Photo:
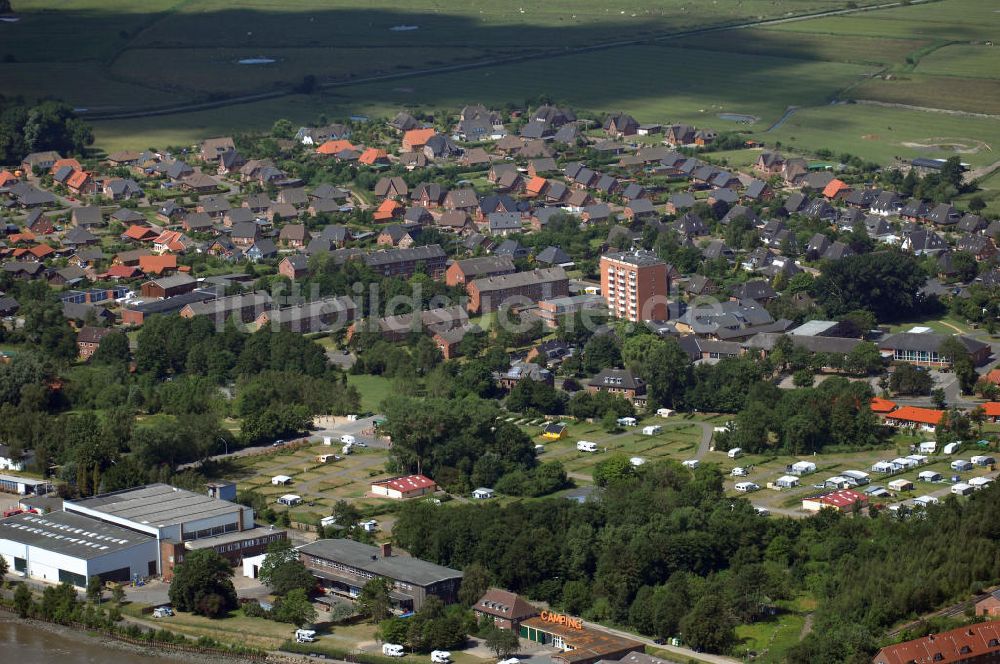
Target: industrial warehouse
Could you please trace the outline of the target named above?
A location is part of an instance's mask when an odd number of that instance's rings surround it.
[[[63,510],[45,514],[25,513],[0,521],[0,552],[13,570],[33,579],[52,582],[66,582],[85,588],[89,577],[97,575],[104,581],[127,581],[159,575],[170,581],[175,564],[183,561],[185,551],[212,548],[234,564],[241,564],[243,557],[264,553],[269,543],[286,537],[285,531],[255,527],[253,510],[224,498],[235,497],[235,485],[211,485],[206,496],[164,484],[155,484],[63,503]]]

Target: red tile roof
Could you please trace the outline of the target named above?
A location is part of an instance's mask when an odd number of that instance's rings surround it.
[[[82,166],[75,158],[62,158],[57,160],[56,160],[50,170],[53,174],[61,168],[67,166],[77,171],[82,171]]]
[[[405,493],[417,490],[435,487],[436,483],[432,480],[422,475],[410,475],[379,482],[374,482],[373,484],[387,487],[391,489]]]
[[[541,193],[547,183],[546,179],[539,176],[535,176],[529,180],[526,186],[526,191],[530,194],[534,194],[536,195]]]
[[[910,406],[903,406],[886,416],[887,419],[924,424],[936,425],[940,423],[945,414],[944,410],[929,409]]]
[[[374,220],[378,221],[392,219],[403,206],[397,201],[393,199],[386,199],[378,207],[373,216]]]
[[[56,252],[51,246],[43,244],[38,244],[28,250],[31,254],[37,258],[43,258],[52,254]]]
[[[1000,417],[1000,402],[987,402],[981,405],[987,417]]]
[[[127,279],[136,277],[140,275],[141,271],[138,267],[121,265],[112,265],[103,276],[116,279]]]
[[[898,406],[895,402],[875,396],[871,401],[870,406],[871,410],[876,413],[888,413],[894,410]]]
[[[841,180],[835,178],[829,182],[822,192],[825,198],[833,198],[842,191],[851,189],[848,185]]]
[[[157,237],[156,233],[149,228],[137,225],[131,225],[123,235],[126,238],[139,241],[153,240]]]
[[[67,186],[72,188],[79,189],[85,185],[90,177],[88,173],[76,169],[67,180]]]
[[[17,177],[12,173],[8,170],[0,171],[0,186],[4,186],[15,183],[19,181]]]
[[[848,489],[844,489],[827,494],[819,497],[817,501],[823,504],[840,509],[850,506],[858,502],[862,504],[867,504],[868,500],[867,496],[858,492]]]
[[[170,254],[159,255],[139,256],[139,269],[148,274],[160,274],[165,270],[177,268],[177,259],[176,255]]]
[[[360,164],[372,165],[381,160],[385,160],[388,156],[385,150],[373,148],[367,148],[361,155],[358,160]]]
[[[325,142],[317,148],[316,152],[320,154],[333,155],[345,150],[353,150],[354,146],[347,140],[330,140]]]
[[[1000,621],[991,621],[967,626],[885,647],[878,652],[873,660],[875,664],[951,664],[959,662],[972,661],[976,658],[982,658],[986,661],[985,656],[1000,653]]]
[[[427,128],[425,129],[415,129],[405,132],[403,139],[403,144],[411,149],[415,148],[419,148],[426,144],[428,140],[436,134],[435,128]]]

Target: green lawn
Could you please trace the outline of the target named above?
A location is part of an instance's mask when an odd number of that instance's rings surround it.
[[[361,405],[363,410],[377,412],[380,403],[392,393],[392,380],[380,376],[362,375],[348,375],[347,379],[349,384],[355,387],[359,390],[361,397]]]

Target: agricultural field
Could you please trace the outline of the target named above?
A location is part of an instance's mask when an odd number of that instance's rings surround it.
[[[682,0],[636,0],[614,9],[593,0],[574,2],[564,0],[527,6],[512,0],[471,0],[444,6],[435,0],[376,0],[360,4],[346,0],[237,0],[154,0],[137,4],[91,0],[19,0],[14,3],[18,21],[0,24],[0,89],[11,90],[10,81],[32,80],[37,87],[30,94],[63,96],[76,106],[81,104],[61,85],[68,77],[30,79],[32,65],[73,63],[85,68],[98,94],[112,81],[133,81],[141,90],[172,93],[174,104],[226,92],[251,92],[298,83],[306,72],[326,81],[448,63],[482,55],[526,54],[534,50],[580,46],[623,38],[635,38],[770,17],[843,8],[844,0],[750,0],[703,8]],[[148,108],[157,102],[138,92],[122,96],[109,89],[107,97],[89,102],[96,108]],[[239,63],[252,58],[274,60],[272,67]]]

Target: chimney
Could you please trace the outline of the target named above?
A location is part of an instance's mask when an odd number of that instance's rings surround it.
[[[380,549],[380,553],[383,558],[391,557],[392,550],[390,542],[384,542],[379,545]]]

